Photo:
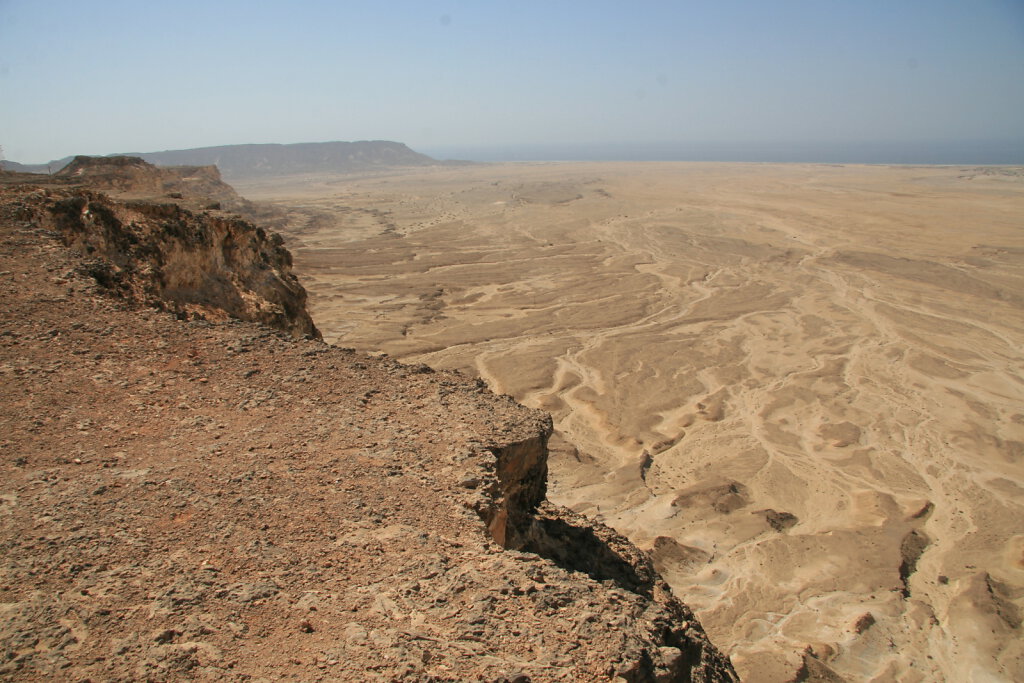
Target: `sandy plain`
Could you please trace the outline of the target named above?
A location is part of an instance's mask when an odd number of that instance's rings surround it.
[[[553,444],[551,498],[615,527],[652,553],[661,571],[747,681],[784,681],[794,676],[899,681],[1024,680],[1024,249],[1024,170],[1002,168],[650,163],[547,163],[443,167],[325,178],[300,177],[235,183],[242,195],[289,209],[285,233],[317,322],[327,341],[480,375],[495,389],[553,414],[558,432]],[[804,652],[824,666],[808,672]]]

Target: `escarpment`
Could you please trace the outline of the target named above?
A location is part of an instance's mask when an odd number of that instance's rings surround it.
[[[122,193],[136,197],[166,197],[192,201],[204,206],[219,205],[235,210],[248,205],[222,178],[217,166],[173,166],[157,167],[137,157],[125,156],[103,157],[76,156],[72,161],[53,176],[53,181],[69,185],[84,185],[93,190]]]
[[[177,680],[325,679],[334,680],[735,681],[731,665],[655,572],[648,557],[613,531],[545,501],[549,418],[460,375],[330,346],[316,339],[280,241],[233,217],[197,214],[175,204],[120,202],[91,190],[21,185],[0,189],[0,421],[0,572],[0,675],[6,679]],[[112,292],[168,309],[124,305]]]
[[[174,203],[146,201],[120,201],[91,190],[55,190],[26,192],[19,207],[20,216],[59,233],[65,244],[86,258],[82,267],[103,286],[132,301],[159,306],[185,317],[200,317],[212,320],[231,318],[259,322],[296,336],[320,336],[306,309],[306,292],[292,272],[292,259],[281,238],[235,216],[211,212],[195,213]]]

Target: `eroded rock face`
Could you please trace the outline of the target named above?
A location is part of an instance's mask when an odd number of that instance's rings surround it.
[[[493,446],[488,449],[494,458],[494,473],[485,503],[479,510],[492,538],[506,548],[520,549],[526,545],[534,522],[534,514],[546,496],[547,472],[547,442],[553,430],[550,417],[545,416],[536,433],[524,439]]]
[[[544,414],[542,419],[518,423],[518,430],[507,439],[488,446],[483,453],[467,459],[468,474],[463,476],[463,487],[480,489],[471,504],[486,525],[488,535],[504,548],[539,555],[563,570],[582,575],[637,597],[643,633],[627,651],[620,664],[607,673],[623,681],[736,681],[730,661],[711,644],[693,613],[673,595],[669,586],[659,574],[651,557],[614,530],[546,500],[548,441],[553,429],[550,416]]]
[[[27,193],[21,206],[22,214],[59,233],[65,243],[86,260],[82,267],[103,286],[130,300],[164,308],[185,317],[199,317],[210,320],[238,319],[262,323],[297,337],[320,336],[306,309],[306,292],[292,272],[292,260],[279,235],[269,233],[237,217],[220,213],[192,212],[174,203],[157,203],[150,201],[121,202],[98,192],[77,189]]]

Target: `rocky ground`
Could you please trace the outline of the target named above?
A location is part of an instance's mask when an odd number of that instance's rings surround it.
[[[0,225],[0,677],[12,680],[183,680],[735,680],[730,663],[709,643],[690,611],[675,599],[642,552],[609,530],[542,501],[550,419],[453,372],[438,372],[287,335],[251,322],[189,319],[114,297],[100,286],[60,233],[25,212],[25,186],[3,188]]]

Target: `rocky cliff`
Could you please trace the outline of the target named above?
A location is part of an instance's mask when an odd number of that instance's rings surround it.
[[[85,185],[94,190],[112,191],[146,197],[165,195],[174,198],[189,198],[207,205],[239,203],[244,202],[230,185],[223,182],[218,168],[214,165],[157,167],[137,157],[125,156],[101,157],[76,156],[72,161],[53,176],[56,181]]]
[[[544,502],[550,419],[459,375],[331,347],[315,338],[281,241],[236,218],[191,212],[173,203],[119,202],[93,189],[19,184],[0,188],[0,423],[0,674],[9,679],[176,680],[526,680],[735,681],[730,662],[709,643],[697,621],[655,572],[648,557],[611,530]],[[176,316],[134,303],[159,301]]]
[[[92,188],[112,189],[134,197],[189,185],[188,178],[206,178],[207,184],[222,185],[213,168],[197,174],[194,169],[159,169],[134,158],[93,159],[79,157],[56,178],[58,186],[36,189],[29,185],[18,186],[18,217],[60,234],[64,243],[86,259],[81,266],[103,285],[125,298],[167,309],[183,317],[200,317],[214,321],[229,318],[259,322],[298,336],[320,336],[306,309],[306,293],[292,272],[292,259],[281,238],[233,215],[217,211],[192,211],[166,197],[121,202]],[[188,194],[173,192],[178,198],[192,200],[204,196],[198,188]],[[69,178],[77,181],[69,187],[61,187]]]

